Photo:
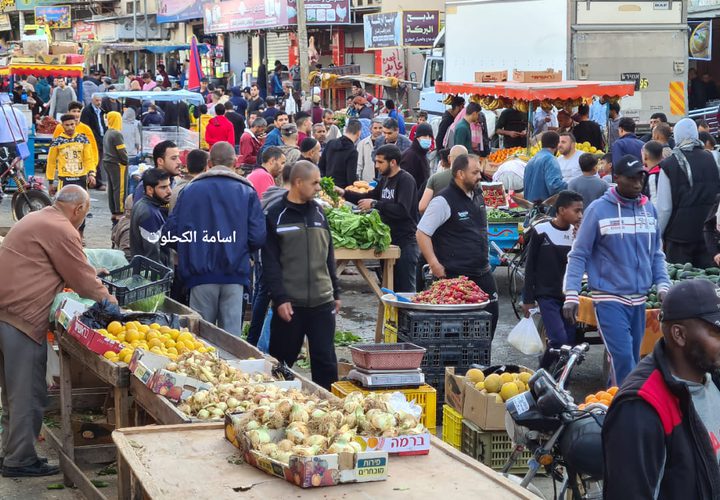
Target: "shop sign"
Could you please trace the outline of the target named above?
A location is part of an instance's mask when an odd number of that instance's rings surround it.
[[[10,23],[10,19],[8,14],[0,14],[0,31],[11,31],[12,27]]]
[[[365,15],[363,19],[364,23],[364,30],[365,50],[379,49],[397,47],[401,45],[402,39],[402,32],[401,27],[402,21],[400,13],[396,12],[388,12],[384,13]]]
[[[350,24],[350,0],[305,0],[306,22],[309,25]],[[288,0],[288,20],[291,25],[297,25],[297,19],[296,0]]]
[[[693,60],[699,60],[708,61],[712,59],[712,21],[688,21],[689,28],[688,33],[688,59]]]
[[[95,40],[95,24],[82,21],[76,21],[73,25],[73,40],[77,42],[83,42],[88,41]]]
[[[158,0],[158,4],[157,23],[168,23],[202,18],[202,0]]]
[[[0,0],[0,12],[5,12],[14,11],[15,9],[15,0]]]
[[[34,11],[36,7],[52,6],[61,4],[67,2],[67,0],[15,0],[15,5],[17,10],[26,11]]]
[[[35,25],[44,25],[51,29],[68,29],[72,27],[71,18],[71,9],[69,5],[63,5],[59,6],[53,6],[35,7]]]
[[[408,47],[432,47],[439,30],[439,11],[402,11],[403,29],[403,41],[402,45]]]
[[[277,0],[231,0],[217,3],[213,2],[203,2],[203,9],[204,29],[206,33],[217,33],[274,28],[288,25],[288,8],[287,1]]]

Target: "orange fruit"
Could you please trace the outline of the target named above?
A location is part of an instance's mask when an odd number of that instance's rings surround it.
[[[584,410],[586,406],[587,405],[583,403],[583,404],[578,405],[578,409],[580,410]]]
[[[613,386],[609,388],[608,387],[607,392],[613,396],[618,392],[618,388],[617,386]]]
[[[584,401],[587,405],[591,399],[595,399],[595,395],[591,394],[587,395]]]
[[[598,391],[595,396],[598,399],[603,399],[607,397],[612,398],[612,395],[605,391]]]
[[[594,396],[587,400],[586,399],[586,404],[588,404],[599,403],[600,401],[596,398]]]

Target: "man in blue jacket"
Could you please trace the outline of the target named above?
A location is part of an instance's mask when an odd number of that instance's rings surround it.
[[[242,332],[242,306],[244,287],[249,286],[251,272],[250,255],[264,245],[266,237],[265,219],[257,195],[249,182],[234,172],[235,156],[234,147],[226,142],[220,142],[211,147],[209,160],[210,170],[194,178],[182,191],[173,210],[164,227],[162,238],[165,244],[175,245],[178,255],[178,271],[190,292],[190,307],[198,311],[205,320],[218,326],[239,337]]]
[[[551,131],[543,133],[541,140],[543,149],[539,152],[527,163],[524,173],[524,190],[523,194],[526,200],[532,202],[545,200],[555,194],[567,189],[567,184],[563,179],[562,172],[555,156],[558,148],[560,137],[556,132]]]
[[[568,259],[564,282],[565,300],[562,312],[568,321],[576,322],[583,276],[587,273],[599,330],[611,358],[612,368],[612,385],[620,385],[639,361],[639,349],[645,330],[645,310],[646,294],[653,284],[657,286],[658,296],[662,301],[670,285],[658,228],[656,209],[642,193],[646,175],[642,162],[627,154],[613,165],[617,184],[587,208]]]
[[[642,148],[645,143],[636,137],[635,132],[635,123],[632,118],[626,117],[622,117],[618,124],[618,130],[619,138],[614,141],[611,149],[613,164],[619,161],[625,155],[631,155],[638,160],[642,160]]]

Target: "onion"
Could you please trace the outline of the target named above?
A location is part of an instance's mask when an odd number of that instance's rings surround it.
[[[229,397],[226,402],[227,406],[230,410],[234,409],[240,405],[240,402],[234,397]]]
[[[204,409],[202,409],[197,413],[197,417],[200,419],[206,419],[210,418],[210,412]]]
[[[308,413],[304,407],[298,404],[293,404],[290,414],[290,422],[302,422],[307,423],[309,419]]]
[[[193,401],[201,405],[203,404],[207,401],[209,393],[205,390],[203,390],[196,392],[193,396]]]
[[[322,448],[326,448],[328,439],[326,436],[318,435],[312,435],[305,439],[304,444],[312,446],[319,446]]]
[[[285,452],[290,452],[295,445],[296,444],[292,441],[288,439],[282,439],[278,444],[278,450]]]
[[[271,438],[267,428],[263,427],[248,432],[247,434],[253,446],[253,448],[258,449],[261,444],[269,443],[271,442]]]

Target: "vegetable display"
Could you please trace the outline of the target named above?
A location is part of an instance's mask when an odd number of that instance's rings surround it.
[[[334,190],[335,186],[334,180],[330,177],[322,177],[320,182],[321,190],[322,188],[321,198],[329,203],[334,207],[337,207],[341,206],[342,200],[338,193]]]
[[[437,304],[456,304],[479,303],[485,302],[489,300],[489,295],[485,292],[474,282],[465,276],[461,276],[453,279],[444,279],[436,281],[426,290],[415,295],[411,300],[416,303]]]
[[[326,214],[332,235],[334,247],[338,248],[361,249],[366,250],[372,248],[377,252],[384,252],[390,246],[391,238],[389,227],[383,223],[378,212],[374,210],[368,213],[358,214],[354,213],[347,207],[326,209]]]

